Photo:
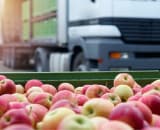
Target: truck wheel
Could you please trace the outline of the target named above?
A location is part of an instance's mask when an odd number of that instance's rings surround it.
[[[49,70],[49,58],[48,54],[49,56],[49,51],[46,49],[42,48],[38,48],[36,51],[35,56],[35,70],[38,72],[48,72]]]
[[[87,59],[85,58],[83,53],[81,52],[77,54],[74,59],[72,69],[74,71],[88,71],[89,68]]]

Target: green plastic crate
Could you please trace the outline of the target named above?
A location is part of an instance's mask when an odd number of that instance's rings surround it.
[[[110,71],[106,72],[72,72],[58,73],[44,72],[40,73],[36,72],[22,72],[16,73],[18,72],[6,73],[0,73],[6,75],[8,78],[13,79],[16,83],[25,84],[27,80],[34,79],[39,79],[43,82],[46,83],[50,83],[56,86],[62,82],[67,82],[71,83],[76,87],[86,84],[90,84],[97,83],[107,85],[108,87],[112,87],[114,78],[119,72],[113,72]],[[130,71],[127,73],[130,73],[138,83],[142,85],[142,86],[152,82],[153,81],[157,79],[160,79],[160,72],[158,71]]]
[[[22,19],[23,21],[27,20],[25,21],[29,20],[30,14],[29,8],[30,10],[29,4],[29,0],[25,0],[22,5]]]
[[[55,18],[50,18],[52,19],[43,20],[45,21],[35,22],[33,25],[33,38],[51,38],[55,36],[56,36],[57,30],[57,19]]]
[[[22,34],[22,39],[25,40],[29,40],[30,36],[30,26],[28,25],[30,25],[28,21],[23,22],[23,23],[22,27],[23,25]]]
[[[56,11],[57,7],[57,0],[33,0],[33,15],[34,17],[43,15],[52,11]]]

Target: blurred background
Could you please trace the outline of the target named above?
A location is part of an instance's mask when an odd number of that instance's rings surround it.
[[[0,0],[0,72],[7,72],[15,71],[54,72],[77,71],[99,71],[144,70],[160,70],[160,17],[159,13],[160,9],[160,1],[146,0],[141,1],[135,0],[59,0]]]

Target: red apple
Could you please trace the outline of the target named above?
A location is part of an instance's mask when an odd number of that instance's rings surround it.
[[[85,94],[88,88],[92,86],[93,85],[86,84],[82,86],[82,94],[86,95]]]
[[[139,109],[143,115],[145,122],[146,120],[148,124],[151,124],[152,120],[152,112],[148,106],[143,103],[139,101],[128,101],[130,102],[126,102],[128,103]]]
[[[100,116],[108,118],[114,107],[113,103],[111,101],[100,98],[95,98],[88,100],[82,107],[82,114],[86,116],[91,117]]]
[[[143,94],[155,88],[154,87],[154,86],[150,84],[145,85],[141,90],[142,95]]]
[[[139,92],[134,95],[130,97],[129,97],[127,101],[138,101],[142,96],[141,92]]]
[[[50,84],[44,84],[40,87],[42,88],[44,92],[47,92],[51,94],[51,95],[55,95],[57,92],[57,91],[56,87]]]
[[[58,87],[58,91],[67,90],[73,92],[74,92],[74,88],[75,89],[73,85],[70,83],[62,82],[64,83],[59,84]]]
[[[83,115],[78,115],[74,114],[76,115],[70,115],[64,118],[59,125],[57,129],[58,130],[96,130],[94,125],[90,120],[89,118]]]
[[[117,105],[117,104],[121,103],[121,98],[119,97],[120,96],[115,93],[108,92],[110,93],[105,93],[105,94],[101,96],[101,98],[109,100],[115,105]]]
[[[101,126],[101,129],[98,130],[134,130],[131,126],[124,122],[118,121],[114,120],[116,121],[110,121],[106,123]]]
[[[24,88],[25,86],[25,91],[26,91],[30,88],[34,86],[41,87],[41,85],[43,85],[42,81],[37,79],[33,79],[29,80],[26,82]]]
[[[10,109],[12,110],[8,110],[0,119],[0,129],[3,129],[11,125],[20,123],[22,124],[26,124],[31,126],[31,120],[29,118],[27,113],[25,109]]]
[[[160,116],[160,110],[159,112],[160,108],[160,96],[155,95],[151,94],[150,95],[146,95],[142,96],[139,100],[140,101],[147,105],[151,110],[153,114],[159,114]]]
[[[127,85],[131,87],[132,88],[134,86],[135,82],[134,78],[132,77],[133,76],[128,73],[120,73],[116,75],[114,79],[113,84],[114,86],[123,85]]]
[[[8,107],[9,105],[9,109],[16,109],[25,108],[25,106],[29,104],[28,102],[24,102],[14,101],[13,102],[9,102]]]
[[[4,79],[0,81],[0,94],[11,94],[16,92],[16,85],[13,80],[9,79]]]
[[[89,86],[85,93],[85,95],[89,98],[96,98],[100,97],[107,92],[111,91],[109,89],[108,87],[107,89],[107,86],[96,84],[92,85],[90,88]]]
[[[76,114],[72,111],[73,110],[63,107],[62,108],[58,108],[54,110],[50,111],[46,114],[41,122],[37,124],[38,129],[43,130],[57,130],[58,127],[62,120],[66,117],[70,115]]]
[[[32,127],[32,126],[25,124],[14,124],[12,125],[7,127],[3,130],[34,130]]]
[[[116,106],[114,108],[110,114],[109,119],[112,120],[117,120],[122,121],[128,124],[134,128],[135,129],[139,129],[143,128],[144,124],[144,117],[141,111],[136,107],[135,107],[132,105],[128,103],[121,103]]]

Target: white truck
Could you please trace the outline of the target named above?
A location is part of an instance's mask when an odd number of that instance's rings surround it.
[[[53,72],[70,71],[90,71],[123,70],[121,69],[130,70],[160,70],[160,13],[159,15],[160,7],[160,0],[57,0],[56,4],[57,6],[56,15],[52,12],[36,18],[33,17],[33,8],[31,8],[30,13],[30,36],[27,42],[33,50],[33,55],[30,57],[34,59],[34,64],[36,71],[49,71]],[[55,16],[57,24],[56,28],[56,32],[53,36],[45,38],[41,35],[42,37],[35,38],[34,36],[33,27],[34,29],[33,23],[37,22],[42,21],[46,18],[50,18]],[[33,6],[33,0],[29,0],[31,7]],[[6,47],[7,50],[10,47]],[[6,53],[8,51],[2,51]]]

